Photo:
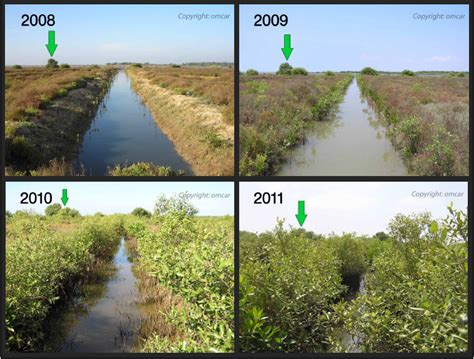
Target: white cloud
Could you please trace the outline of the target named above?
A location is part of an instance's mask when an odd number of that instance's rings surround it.
[[[436,55],[438,56],[433,56],[431,57],[431,61],[436,62],[448,62],[454,59],[454,57],[449,55],[445,56],[440,56]]]

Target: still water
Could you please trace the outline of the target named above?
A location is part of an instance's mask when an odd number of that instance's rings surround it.
[[[61,342],[55,350],[65,352],[111,353],[116,352],[130,352],[135,342],[140,324],[140,312],[136,302],[137,292],[136,279],[132,271],[132,264],[128,258],[124,239],[122,239],[118,250],[113,261],[116,271],[106,284],[103,292],[96,298],[86,298],[80,304],[83,308],[79,313],[76,308],[70,308],[69,312],[64,315],[65,322],[69,323],[66,333],[62,337]]]
[[[132,90],[130,80],[123,69],[117,75],[108,94],[103,101],[84,139],[76,164],[78,171],[82,167],[87,175],[106,175],[108,166],[112,167],[118,164],[131,164],[135,162],[149,162],[162,166],[169,166],[175,171],[182,170],[187,174],[192,174],[191,166],[176,152],[173,144],[156,124],[150,112],[143,104],[139,96]]]
[[[399,176],[408,174],[400,156],[386,136],[386,130],[377,114],[362,96],[356,82],[354,80],[349,87],[343,101],[331,119],[326,121],[317,121],[312,129],[308,131],[304,144],[298,147],[290,154],[290,158],[283,166],[278,175],[376,175]]]

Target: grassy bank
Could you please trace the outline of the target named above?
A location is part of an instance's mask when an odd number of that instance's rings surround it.
[[[291,149],[304,140],[304,133],[314,121],[326,120],[334,106],[342,101],[344,94],[352,79],[352,75],[348,74],[329,75],[287,76],[268,75],[240,76],[240,175],[270,175],[275,173],[288,154]]]
[[[358,75],[357,80],[363,94],[368,97],[385,119],[389,135],[396,148],[400,150],[406,164],[411,172],[420,175],[448,176],[457,175],[469,175],[469,77],[437,77],[405,76],[376,76]]]
[[[21,69],[6,69],[5,117],[6,171],[7,175],[64,175],[72,172],[69,162],[73,159],[85,133],[103,97],[107,92],[116,70],[115,68],[91,66],[89,67],[48,69],[36,67]]]
[[[139,94],[150,111],[161,130],[170,138],[179,154],[192,166],[193,172],[197,175],[233,175],[233,146],[234,142],[233,119],[233,70],[225,68],[180,68],[156,66],[137,67],[131,66],[126,69],[132,81],[133,88]]]
[[[352,234],[323,236],[301,230],[285,231],[280,222],[273,232],[255,234],[246,232],[240,233],[240,341],[242,350],[249,352],[279,351],[288,352],[327,352],[442,353],[467,351],[467,284],[468,278],[467,255],[467,214],[450,208],[446,220],[434,221],[428,212],[406,216],[398,215],[390,222],[388,234],[381,232],[371,238]],[[344,295],[356,288],[363,277],[365,289],[357,293],[354,300]]]
[[[6,347],[7,351],[42,351],[46,320],[55,304],[69,300],[82,289],[82,285],[92,273],[95,263],[103,261],[110,261],[117,247],[122,231],[121,223],[118,217],[103,217],[99,216],[81,217],[75,212],[68,209],[64,209],[54,215],[44,216],[19,212],[7,218],[6,263],[6,318],[7,338]]]
[[[141,337],[137,350],[143,352],[232,352],[233,345],[233,217],[193,217],[179,211],[174,211],[169,214],[151,219],[137,219],[128,221],[126,227],[132,240],[135,256],[135,261],[140,280],[140,301],[142,305],[152,306],[154,309],[143,323],[140,331]]]

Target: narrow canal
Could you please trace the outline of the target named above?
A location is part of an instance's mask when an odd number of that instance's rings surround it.
[[[295,149],[288,160],[277,175],[378,175],[397,176],[408,175],[407,170],[400,156],[387,137],[385,128],[375,111],[362,96],[355,79],[349,87],[343,101],[333,115],[328,121],[317,121],[312,129],[308,131],[304,144]]]
[[[183,170],[188,176],[192,174],[191,166],[177,153],[173,144],[157,125],[150,112],[142,102],[140,97],[132,89],[130,80],[123,69],[117,75],[112,84],[109,92],[102,102],[89,130],[86,134],[75,165],[78,171],[84,171],[86,175],[107,175],[107,169],[118,164],[131,164],[137,162],[149,162],[161,166],[169,166],[173,171]]]

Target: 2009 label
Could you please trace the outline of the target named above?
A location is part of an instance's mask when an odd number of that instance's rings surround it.
[[[285,14],[280,15],[276,14],[268,15],[270,14],[256,14],[254,17],[255,21],[254,26],[260,27],[263,26],[267,27],[270,26],[286,26],[288,23],[288,16]]]
[[[23,21],[22,20],[21,26],[54,26],[55,24],[55,16],[52,14],[44,15],[46,14],[38,14],[40,15],[34,14],[23,14],[21,17]]]
[[[275,204],[282,204],[283,202],[283,194],[282,192],[278,193],[274,192],[275,193],[263,192],[255,192],[254,195],[255,201],[254,199],[254,204],[268,204],[272,203]]]
[[[42,203],[49,204],[52,202],[52,194],[49,192],[42,193],[42,192],[38,193],[30,192],[22,192],[20,195],[21,199],[20,203],[23,204],[35,204],[37,203],[44,204]]]

